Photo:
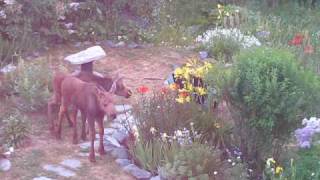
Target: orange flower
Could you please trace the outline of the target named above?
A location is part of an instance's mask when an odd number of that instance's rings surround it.
[[[314,49],[312,45],[306,45],[304,48],[304,53],[306,54],[310,54],[314,53]]]
[[[139,93],[144,94],[148,92],[149,90],[149,88],[143,85],[139,87],[138,86],[137,90]]]
[[[181,92],[180,91],[179,96],[185,98],[189,96],[189,93],[187,92]]]
[[[179,88],[178,84],[174,83],[173,83],[169,85],[170,89],[175,90],[179,89]]]

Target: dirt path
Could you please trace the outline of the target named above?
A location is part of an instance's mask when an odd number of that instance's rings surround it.
[[[56,179],[88,179],[93,180],[106,179],[129,180],[134,179],[119,168],[112,157],[108,155],[101,157],[97,157],[97,163],[93,164],[88,161],[87,157],[82,157],[76,156],[80,146],[71,144],[71,129],[67,127],[63,127],[63,140],[59,141],[52,137],[48,131],[47,119],[44,112],[29,115],[32,122],[32,128],[30,138],[24,147],[17,150],[12,159],[12,167],[10,171],[5,173],[0,174],[0,179],[17,180],[29,180],[37,177],[44,176]],[[129,88],[135,89],[141,85],[146,85],[155,88],[163,86],[163,80],[147,80],[144,78],[155,78],[164,79],[172,70],[172,66],[175,64],[179,65],[186,61],[186,57],[193,55],[187,52],[180,51],[163,48],[153,48],[144,49],[114,49],[106,48],[107,57],[101,61],[95,62],[94,67],[95,70],[104,74],[108,73],[113,74],[117,71],[126,78],[125,82]],[[81,167],[74,171],[77,175],[69,178],[62,178],[62,177],[44,170],[43,166],[47,164],[60,164],[64,159],[77,158],[81,163]],[[67,48],[62,48],[65,50],[54,50],[50,52],[51,62],[55,65],[61,65],[66,66],[70,69],[78,68],[69,65],[63,61],[63,57],[69,53],[77,52],[77,49]],[[117,99],[118,104],[127,103],[134,103],[136,96],[129,100],[125,100],[121,98]]]

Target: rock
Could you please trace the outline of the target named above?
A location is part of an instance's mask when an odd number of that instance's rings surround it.
[[[102,45],[108,47],[112,48],[116,48],[116,43],[115,45],[114,41],[110,40],[104,40],[106,41],[102,41]]]
[[[5,74],[13,71],[17,68],[16,66],[12,64],[9,64],[0,69],[0,73],[1,72]]]
[[[161,180],[160,176],[158,175],[159,176],[154,176],[149,179],[151,180]]]
[[[82,43],[81,42],[77,42],[73,45],[78,48],[82,46]]]
[[[145,180],[150,178],[151,177],[151,173],[145,170],[141,169],[135,165],[133,164],[131,164],[129,165],[125,167],[124,166],[124,171],[128,172],[129,173],[135,177],[136,178],[140,180]]]
[[[121,130],[126,128],[120,123],[116,122],[114,123],[113,124],[112,122],[111,127],[118,130],[120,129]]]
[[[89,152],[79,152],[77,155],[81,157],[89,157]],[[101,155],[99,153],[95,153],[95,156],[98,157]]]
[[[113,134],[116,130],[117,129],[111,128],[104,128],[104,133],[105,135],[109,135]]]
[[[111,145],[104,145],[104,148],[106,152],[111,152],[117,147],[115,147]]]
[[[67,159],[63,161],[60,163],[60,164],[67,167],[74,169],[80,168],[82,166],[80,161],[76,159]]]
[[[6,171],[10,170],[11,166],[11,164],[10,160],[3,158],[4,159],[0,159],[0,171]]]
[[[77,11],[80,6],[80,3],[78,2],[73,2],[69,4],[69,8],[74,10]]]
[[[206,51],[200,51],[199,54],[200,59],[203,60],[208,58],[208,52]]]
[[[132,163],[131,162],[131,161],[127,159],[116,159],[116,162],[119,166],[124,167]]]
[[[121,147],[121,146],[118,141],[114,138],[109,136],[106,136],[104,139],[104,143],[107,145],[111,145],[115,147]]]
[[[73,171],[67,169],[59,165],[55,165],[47,164],[48,165],[44,165],[43,168],[44,169],[51,172],[55,173],[60,176],[67,177],[71,177],[76,175],[77,174]]]
[[[134,42],[132,42],[128,44],[127,47],[131,49],[133,49],[141,47],[140,45]]]
[[[121,41],[117,43],[116,46],[117,48],[121,48],[125,46],[125,42],[123,41]]]
[[[74,54],[68,56],[64,59],[72,64],[73,64],[77,65],[86,63],[101,59],[102,58],[106,56],[106,55],[105,51],[100,47],[102,46],[92,46],[94,47],[87,48],[87,49]]]
[[[111,155],[115,158],[122,159],[127,159],[129,158],[128,151],[127,149],[120,147],[121,148],[116,148],[111,151]]]
[[[132,106],[130,105],[116,105],[115,108],[118,113],[126,112],[127,111],[132,109]]]
[[[129,136],[126,132],[122,131],[120,131],[120,130],[115,132],[110,136],[117,140],[120,144],[124,144],[123,143],[128,136]]]
[[[41,177],[36,177],[32,179],[34,180],[53,180],[53,179],[43,176],[39,176]]]
[[[79,145],[82,153],[83,152],[89,152],[91,146],[91,142],[85,142],[80,144]],[[99,141],[94,141],[94,145],[96,148],[99,144]]]

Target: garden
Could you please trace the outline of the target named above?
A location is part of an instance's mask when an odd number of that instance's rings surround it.
[[[320,180],[320,109],[318,105],[320,98],[320,2],[315,0],[109,0],[82,1],[67,0],[5,0],[0,3],[0,179],[116,179],[215,180]],[[70,140],[74,129],[63,123],[62,141],[58,139],[49,131],[50,125],[47,114],[47,104],[56,90],[54,86],[56,72],[72,72],[81,66],[68,63],[64,60],[67,56],[94,46],[99,46],[107,55],[93,63],[93,69],[107,77],[122,74],[124,83],[122,90],[131,89],[126,99],[115,92],[114,107],[118,114],[113,121],[104,118],[104,136],[94,133],[96,148],[102,136],[106,155],[96,153],[97,161],[93,163],[88,161],[90,142],[85,140],[73,145]]]

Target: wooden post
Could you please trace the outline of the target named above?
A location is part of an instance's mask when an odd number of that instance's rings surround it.
[[[88,72],[92,74],[93,72],[93,62],[89,62],[87,63],[81,64],[81,72]]]

